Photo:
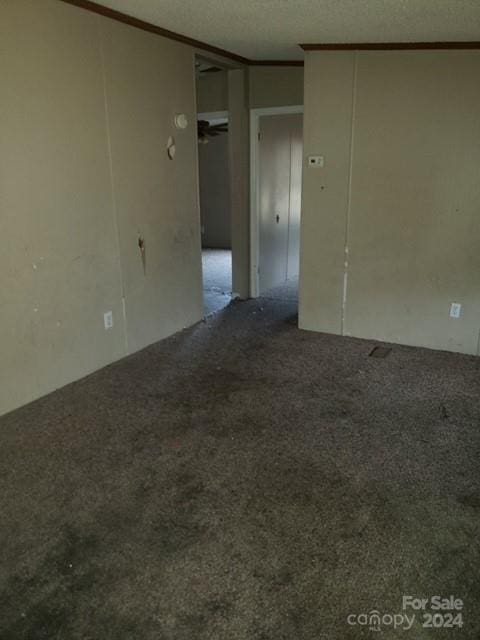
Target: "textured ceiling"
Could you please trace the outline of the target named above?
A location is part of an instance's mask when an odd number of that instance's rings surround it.
[[[451,41],[480,40],[480,0],[183,0],[96,0],[101,4],[162,27],[251,59],[303,59],[303,54],[297,43]]]

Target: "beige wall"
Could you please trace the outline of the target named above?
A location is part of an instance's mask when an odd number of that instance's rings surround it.
[[[273,66],[249,66],[248,71],[249,99],[249,108],[262,108],[278,106],[303,105],[304,75],[303,67]],[[197,80],[197,108],[199,113],[203,112],[228,111],[228,72],[219,72],[217,73],[204,73]]]
[[[0,253],[0,350],[1,356],[0,413],[4,413],[192,323],[202,317],[201,274],[195,128],[176,134],[171,122],[175,112],[184,112],[194,121],[193,51],[188,47],[159,38],[54,0],[5,0],[0,6],[0,72],[2,79],[0,133],[0,228],[5,245]],[[173,162],[166,160],[166,137],[176,135],[177,155]],[[138,243],[138,233],[146,239],[146,267],[144,273]],[[106,332],[103,325],[103,313],[113,310],[114,328]]]
[[[197,98],[197,109],[199,113],[211,112],[228,110],[228,71],[221,71],[212,73],[204,73],[199,75],[196,80]]]
[[[223,133],[217,136],[208,138],[208,144],[199,144],[198,148],[199,158],[200,200],[200,211],[202,227],[202,246],[212,248],[231,248],[230,192],[229,155],[228,133]]]
[[[249,104],[250,108],[261,108],[281,106],[303,105],[304,80],[304,67],[263,66],[251,66],[249,69]]]
[[[248,98],[248,71],[244,69],[229,70],[229,151],[231,219],[232,254],[232,295],[247,299],[250,293],[250,220],[249,195],[250,173],[249,150],[249,121]]]
[[[377,52],[307,53],[305,75],[304,155],[317,154],[326,156],[324,170],[305,167],[303,189],[300,324],[303,328],[477,354],[480,324],[480,182],[479,177],[480,155],[480,52]],[[460,320],[448,317],[452,301],[464,305]]]
[[[128,349],[135,351],[198,320],[202,313],[200,239],[198,200],[197,146],[195,124],[195,93],[192,50],[188,47],[109,20],[101,20],[101,28],[106,74],[107,109],[110,127],[114,190],[127,321]],[[175,113],[185,113],[191,125],[184,131],[174,130],[173,123]],[[169,135],[175,138],[176,152],[174,160],[169,159],[166,152],[166,143]],[[138,245],[139,234],[145,241],[145,270]]]

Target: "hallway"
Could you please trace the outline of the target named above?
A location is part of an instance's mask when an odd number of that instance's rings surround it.
[[[203,248],[202,253],[203,287],[204,305],[204,312],[206,316],[220,310],[229,304],[231,300],[232,282],[232,254],[231,250],[217,249],[207,249]]]

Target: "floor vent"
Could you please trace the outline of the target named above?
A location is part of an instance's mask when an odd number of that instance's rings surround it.
[[[391,350],[391,348],[382,346],[375,346],[369,354],[370,357],[379,358],[385,358],[390,354]]]

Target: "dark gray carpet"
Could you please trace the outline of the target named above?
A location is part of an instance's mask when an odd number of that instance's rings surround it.
[[[302,640],[370,638],[480,638],[479,536],[480,532],[480,387],[478,358],[396,346],[385,359],[367,357],[375,343],[300,331],[295,327],[295,302],[261,300],[234,304],[202,323],[0,419],[1,547],[0,637],[4,639],[127,640]],[[381,635],[347,623],[347,615],[379,610],[382,615],[401,612],[403,594],[424,597],[453,594],[464,601],[462,629],[424,629],[418,618],[408,633],[385,625]]]

